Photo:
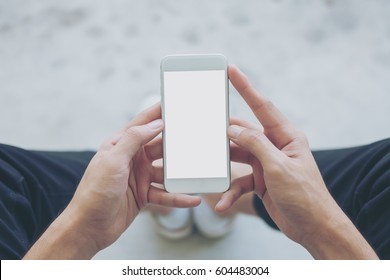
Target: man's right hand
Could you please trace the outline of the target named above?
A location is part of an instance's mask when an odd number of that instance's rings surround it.
[[[262,125],[252,124],[243,120],[235,119],[228,130],[229,137],[234,143],[231,147],[231,157],[233,161],[252,165],[253,173],[236,179],[232,183],[230,190],[225,193],[216,207],[216,211],[227,211],[242,194],[253,191],[261,198],[264,205],[270,216],[278,226],[288,237],[304,246],[316,258],[345,258],[349,259],[364,258],[377,258],[376,254],[334,200],[328,191],[312,155],[307,139],[303,133],[294,127],[280,111],[267,99],[256,91],[243,73],[234,66],[229,66],[229,78],[231,82],[247,103]]]

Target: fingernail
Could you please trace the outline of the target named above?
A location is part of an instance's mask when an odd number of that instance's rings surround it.
[[[150,128],[157,129],[161,128],[163,126],[163,122],[162,119],[159,119],[155,120],[149,123],[148,125]]]
[[[244,129],[242,127],[235,125],[231,125],[228,129],[228,136],[235,139],[236,138],[238,138],[241,133]]]
[[[231,63],[227,66],[230,68],[236,68],[237,70],[237,66],[235,64],[231,64]]]
[[[223,212],[227,210],[225,204],[226,204],[225,200],[221,200],[216,204],[215,209],[215,211],[218,212],[222,213]]]
[[[221,207],[222,204],[223,206],[223,202],[221,199],[215,206],[215,208],[217,208]]]

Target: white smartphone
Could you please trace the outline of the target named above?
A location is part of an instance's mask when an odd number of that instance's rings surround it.
[[[176,193],[222,193],[230,188],[230,169],[229,140],[227,136],[227,128],[229,124],[229,115],[227,61],[223,55],[217,54],[203,54],[201,55],[180,55],[166,56],[161,63],[162,116],[165,124],[163,132],[163,145],[164,183],[166,191]]]

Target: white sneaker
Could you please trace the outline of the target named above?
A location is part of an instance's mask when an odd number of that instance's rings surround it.
[[[233,229],[234,224],[235,216],[222,216],[217,214],[203,199],[201,204],[193,209],[193,217],[194,223],[199,232],[204,236],[208,238],[220,238],[231,232]]]
[[[155,213],[151,213],[152,217],[155,222],[156,232],[162,236],[168,239],[175,240],[184,238],[190,235],[193,231],[193,223],[192,218],[191,209],[187,208],[173,208],[167,215],[163,215]]]

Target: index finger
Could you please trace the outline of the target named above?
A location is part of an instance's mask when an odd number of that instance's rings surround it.
[[[271,101],[259,93],[251,84],[245,74],[243,74],[235,65],[229,65],[228,71],[230,81],[244,99],[251,109],[264,128],[265,133],[275,145],[281,148],[294,138],[294,130],[286,117],[275,107]]]
[[[102,149],[108,150],[117,144],[118,142],[122,137],[125,132],[132,127],[135,126],[143,125],[149,123],[154,120],[161,118],[161,104],[162,103],[158,102],[157,103],[146,109],[140,113],[133,119],[130,121],[122,128],[105,141],[100,147],[99,150]]]
[[[156,119],[162,118],[161,117],[161,102],[157,102],[157,103],[148,108],[140,113],[133,119],[129,122],[127,124],[121,131],[125,131],[131,127],[134,126],[143,125],[148,123]]]

